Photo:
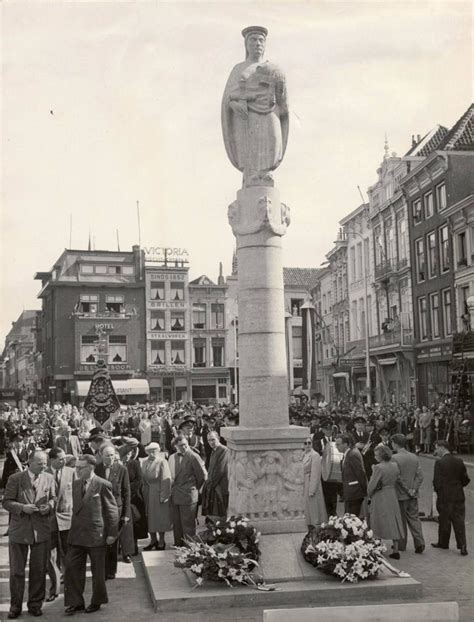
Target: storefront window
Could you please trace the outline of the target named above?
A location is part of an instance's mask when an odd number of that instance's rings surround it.
[[[151,330],[156,331],[165,331],[165,311],[151,311],[151,317],[150,315],[151,323]]]
[[[151,345],[151,361],[153,365],[165,365],[165,341],[152,340]]]
[[[185,365],[185,345],[183,341],[171,341],[171,363],[174,365]]]
[[[451,289],[447,289],[442,292],[443,312],[444,332],[444,336],[448,336],[452,334],[451,304]]]
[[[164,300],[165,296],[165,286],[163,282],[153,282],[152,280],[150,288],[150,296],[151,300]]]
[[[77,310],[82,313],[96,314],[98,309],[98,295],[81,295],[79,304]]]
[[[194,357],[193,362],[193,366],[197,368],[198,367],[206,367],[206,341],[203,339],[193,339],[193,355]]]
[[[216,367],[224,367],[224,340],[218,339],[213,339],[212,342],[213,366]]]
[[[184,312],[177,312],[177,311],[171,313],[171,330],[174,331],[181,331],[185,330],[185,316]]]
[[[440,254],[441,264],[441,270],[444,272],[449,270],[449,235],[448,226],[444,225],[439,231]]]
[[[99,335],[81,335],[81,348],[80,357],[81,363],[94,363],[98,360],[98,355]]]
[[[224,328],[224,304],[214,303],[216,304],[211,304],[211,329],[220,329]]]
[[[206,304],[199,304],[195,303],[193,306],[193,329],[205,329],[206,325]]]
[[[184,300],[184,283],[180,282],[171,282],[170,285],[170,296],[172,301]]]
[[[420,337],[422,340],[427,339],[428,334],[427,331],[427,302],[425,297],[423,297],[418,299],[419,311],[419,315]]]
[[[439,317],[439,294],[435,293],[430,295],[430,308],[431,324],[432,338],[439,338],[440,334]]]
[[[108,356],[109,363],[119,363],[127,361],[127,337],[124,335],[109,335],[108,341],[109,345]]]

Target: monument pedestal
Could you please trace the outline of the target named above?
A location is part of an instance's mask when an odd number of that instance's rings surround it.
[[[266,534],[277,533],[291,533],[305,531],[303,491],[304,478],[302,465],[303,441],[310,435],[306,427],[290,426],[253,428],[240,426],[232,428],[221,428],[221,434],[226,439],[229,452],[229,515],[244,514],[259,531]]]

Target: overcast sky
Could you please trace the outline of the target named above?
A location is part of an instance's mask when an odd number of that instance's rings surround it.
[[[138,242],[136,200],[141,206],[142,245],[185,247],[191,256],[191,279],[203,274],[216,279],[220,260],[229,274],[234,242],[226,212],[241,184],[240,173],[231,165],[224,150],[220,121],[220,104],[225,83],[233,66],[245,58],[241,28],[254,23],[268,27],[266,58],[280,65],[286,73],[290,103],[290,136],[285,159],[274,176],[283,201],[292,208],[292,223],[284,240],[284,266],[318,267],[334,241],[340,219],[361,204],[357,184],[364,190],[375,181],[387,133],[391,150],[403,155],[410,147],[412,134],[424,134],[438,123],[451,127],[472,101],[472,3],[464,2],[203,3],[91,2],[18,3],[2,2],[2,202],[0,342],[23,309],[40,308],[34,272],[49,269],[69,243],[70,214],[73,220],[72,249],[86,249],[90,229],[97,249],[115,249],[117,228],[122,251]]]

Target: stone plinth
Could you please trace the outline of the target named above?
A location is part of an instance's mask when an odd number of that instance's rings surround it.
[[[324,575],[303,560],[299,549],[304,533],[275,536],[263,536],[261,566],[267,582],[275,581],[276,591],[260,591],[253,587],[237,586],[232,589],[221,583],[207,583],[194,590],[194,580],[192,574],[174,567],[174,551],[146,552],[142,554],[145,575],[148,583],[151,598],[156,612],[175,612],[177,621],[181,612],[227,610],[233,607],[279,607],[308,605],[329,606],[335,604],[348,605],[386,602],[392,600],[414,601],[422,595],[422,584],[411,578],[397,578],[381,573],[379,579],[352,584],[341,583],[338,579]],[[264,538],[270,538],[268,546]],[[274,538],[279,539],[276,547]],[[286,551],[286,556],[282,556],[282,551]]]
[[[285,426],[269,428],[249,428],[240,426],[233,428],[222,428],[221,433],[226,439],[230,451],[229,468],[229,514],[246,514],[256,528],[263,533],[287,533],[304,531],[306,527],[304,516],[303,489],[304,478],[302,460],[303,440],[309,436],[309,429],[296,426]]]

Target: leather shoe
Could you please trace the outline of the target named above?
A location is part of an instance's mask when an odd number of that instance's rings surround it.
[[[124,555],[123,558],[123,562],[128,564],[132,563],[132,560],[130,555]]]
[[[463,546],[462,548],[461,546],[460,553],[463,557],[464,556],[468,555],[467,547],[466,546]]]
[[[415,547],[415,553],[420,554],[422,554],[424,551],[425,547],[423,546],[419,546]]]
[[[445,549],[449,549],[449,546],[443,546],[439,543],[431,543],[431,546],[435,548]]]
[[[111,580],[115,579],[115,574],[110,574],[106,575],[106,580]]]
[[[21,612],[11,611],[9,611],[8,615],[8,619],[17,619],[21,614]]]
[[[78,606],[70,606],[66,608],[64,612],[66,616],[70,616],[75,614],[76,613],[83,612],[85,609],[84,605],[80,605]]]
[[[389,558],[397,560],[400,560],[400,553],[396,552],[389,554]]]
[[[101,605],[95,605],[91,604],[86,608],[85,612],[88,613],[93,613],[101,609]]]
[[[33,609],[28,609],[28,613],[34,617],[39,617],[43,615],[43,613],[41,609],[39,608],[31,608]]]

